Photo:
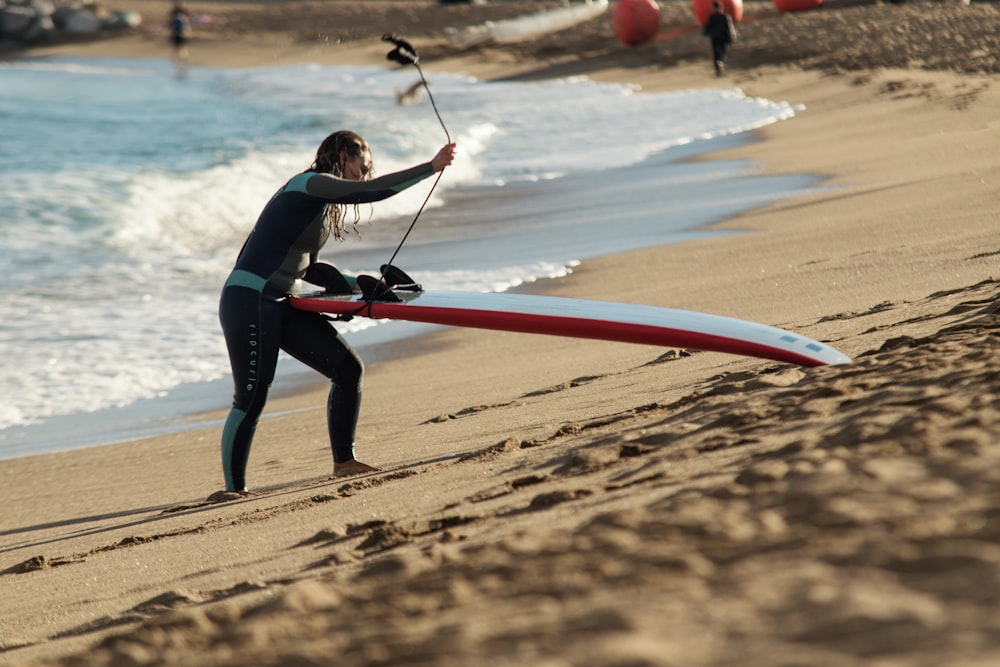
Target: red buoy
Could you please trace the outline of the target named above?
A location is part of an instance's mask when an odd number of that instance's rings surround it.
[[[629,46],[635,46],[652,40],[658,32],[661,20],[659,8],[655,0],[619,0],[612,18],[613,31],[617,38],[623,43]]]
[[[692,9],[697,20],[700,25],[704,26],[714,11],[714,0],[692,0]],[[734,22],[741,22],[743,15],[743,5],[742,0],[721,0],[725,13],[729,15]]]
[[[791,12],[818,9],[822,4],[823,0],[773,0],[774,5],[779,12]]]

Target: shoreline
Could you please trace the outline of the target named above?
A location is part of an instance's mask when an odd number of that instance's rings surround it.
[[[221,421],[218,413],[227,409],[229,390],[227,377],[175,387],[159,397],[141,399],[130,405],[103,409],[90,413],[59,415],[29,426],[13,427],[0,432],[0,460],[120,443],[217,426]],[[682,169],[685,163],[701,160],[701,155],[717,151],[722,147],[738,145],[752,141],[747,132],[675,147],[650,158],[646,166],[636,166],[632,175],[610,173],[603,180],[621,179],[625,181],[648,170],[668,169],[663,178],[673,178],[669,169]],[[388,359],[420,352],[422,343],[407,334],[382,334],[382,327],[377,334],[368,332],[348,335],[368,364],[385,363]],[[327,382],[296,362],[281,365],[271,396],[293,396],[327,387]],[[452,216],[459,219],[479,213],[481,206],[488,210],[504,206],[504,199],[526,196],[518,186],[509,186],[483,200],[483,192],[475,188],[448,201]],[[712,232],[702,222],[708,215],[689,214],[678,217],[688,225],[669,235],[662,232],[659,236],[665,245],[669,236],[682,240],[728,232]],[[748,188],[739,181],[756,183],[757,196],[770,200],[769,192],[798,188],[787,183],[769,185],[755,173],[750,175],[728,177],[724,187]],[[626,241],[609,239],[600,249],[600,254],[614,254],[635,246]],[[514,291],[544,292],[547,279],[531,280]],[[590,262],[594,255],[585,252],[579,255],[563,252],[561,256]],[[387,336],[398,342],[387,345],[378,342]],[[86,58],[69,62],[86,64]],[[200,416],[206,412],[212,415],[208,420]],[[542,244],[552,243],[554,239],[542,240]],[[753,167],[748,163],[737,169]]]
[[[0,430],[0,460],[77,450],[87,447],[113,445],[170,434],[175,434],[220,426],[228,408],[229,376],[174,387],[162,396],[142,399],[128,405],[106,408],[92,412],[58,415],[34,424]],[[419,354],[444,327],[397,322],[387,327],[347,335],[368,365],[389,363],[401,357]],[[687,163],[705,160],[703,156],[721,150],[720,146],[737,146],[753,142],[747,133],[715,138],[696,151],[689,146],[676,147],[650,158],[650,163],[627,168],[641,172],[659,166],[676,169]],[[305,393],[324,391],[328,384],[326,380],[295,360],[287,359],[282,361],[270,394],[272,398],[300,396]],[[705,224],[693,221],[670,234],[677,239],[669,242],[664,238],[660,246],[733,232],[711,230],[721,220]],[[583,254],[572,258],[574,267],[608,256],[641,249],[609,239],[599,255]],[[544,294],[554,277],[537,277],[511,288],[512,292]],[[475,189],[448,203],[453,214],[462,217],[463,208],[482,196]],[[756,179],[759,195],[764,197],[770,186],[783,193],[782,199],[793,198],[784,190],[789,186],[809,191],[811,186],[767,185]],[[485,200],[486,208],[502,207],[504,197],[517,197],[518,188],[509,186],[493,201]],[[759,173],[730,176],[723,183],[739,187],[742,180],[762,178]],[[264,419],[275,416],[265,411]],[[778,195],[769,194],[764,198],[773,199]]]
[[[480,331],[445,330],[423,340],[424,352],[368,368],[358,450],[391,473],[329,482],[320,391],[273,399],[267,412],[296,411],[262,422],[250,468],[258,487],[274,491],[234,503],[204,505],[200,501],[218,485],[217,428],[74,452],[0,462],[9,525],[0,554],[0,587],[12,610],[0,615],[5,653],[15,660],[70,664],[75,653],[94,663],[204,660],[219,665],[336,655],[345,663],[474,664],[487,658],[567,664],[662,664],[771,666],[776,652],[802,664],[863,665],[875,654],[904,665],[999,657],[990,638],[997,595],[981,585],[1000,576],[996,527],[996,408],[998,275],[994,209],[1000,181],[995,113],[1000,96],[996,77],[902,70],[831,74],[785,67],[758,67],[716,83],[703,63],[669,70],[630,68],[629,54],[589,76],[658,89],[737,84],[751,95],[806,104],[798,116],[756,133],[763,140],[703,157],[751,159],[769,173],[821,173],[835,189],[775,202],[711,227],[754,231],[594,259],[540,290],[548,294],[616,300],[623,291],[648,304],[720,313],[790,328],[834,345],[857,360],[847,367],[808,370],[716,354],[668,355],[644,347]],[[524,76],[545,63],[489,64],[470,56],[435,62],[433,67],[490,77]]]

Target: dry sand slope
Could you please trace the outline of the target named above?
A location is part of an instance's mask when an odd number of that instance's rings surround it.
[[[691,395],[670,404],[648,404],[566,425],[538,440],[509,440],[456,458],[407,467],[344,483],[319,482],[305,495],[286,488],[212,516],[196,504],[166,509],[186,526],[165,534],[144,534],[102,548],[121,551],[195,532],[207,535],[235,524],[266,535],[318,507],[329,507],[360,494],[406,498],[411,482],[435,478],[439,507],[418,517],[342,526],[335,522],[287,548],[306,558],[299,569],[217,590],[177,588],[157,594],[129,611],[67,630],[61,637],[106,637],[95,650],[58,663],[72,665],[168,664],[173,665],[804,665],[988,665],[1000,660],[1000,622],[995,607],[1000,585],[1000,454],[995,441],[1000,425],[1000,282],[988,282],[910,303],[885,303],[867,312],[837,314],[872,340],[887,340],[849,365],[807,370],[778,365],[706,379]],[[504,406],[471,406],[441,420],[471,420]],[[536,392],[572,392],[576,386],[611,380],[594,376]],[[9,578],[43,564],[29,562],[2,574]],[[651,369],[670,367],[674,353],[650,362]],[[95,554],[65,554],[67,568]],[[138,622],[140,626],[117,635],[116,626]],[[635,375],[648,369],[622,369],[621,376]]]

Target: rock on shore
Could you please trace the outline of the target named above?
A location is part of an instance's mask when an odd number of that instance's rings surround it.
[[[137,27],[141,22],[141,16],[138,11],[122,10],[108,10],[96,4],[70,0],[54,2],[50,0],[0,0],[0,50],[20,48],[83,36],[96,36],[102,33]]]

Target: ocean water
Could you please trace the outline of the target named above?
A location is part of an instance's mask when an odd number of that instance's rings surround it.
[[[253,69],[194,68],[177,78],[168,61],[46,58],[0,63],[0,290],[0,459],[134,437],[177,423],[178,414],[228,406],[228,361],[215,310],[220,288],[262,205],[290,176],[308,167],[318,143],[334,129],[354,128],[374,146],[377,174],[428,160],[446,139],[425,93],[402,105],[397,96],[419,79],[414,69],[302,66]],[[814,176],[762,177],[754,164],[738,161],[683,161],[688,157],[750,139],[747,131],[792,117],[797,109],[788,102],[749,98],[737,89],[654,94],[578,78],[531,83],[492,83],[436,72],[428,76],[432,93],[461,156],[445,173],[395,261],[431,289],[500,291],[541,278],[561,276],[592,257],[707,235],[700,226],[817,186]],[[349,272],[371,271],[390,257],[434,183],[431,178],[401,195],[362,210],[361,238],[329,243],[321,257]],[[415,333],[416,328],[357,320],[340,326],[357,346]]]

